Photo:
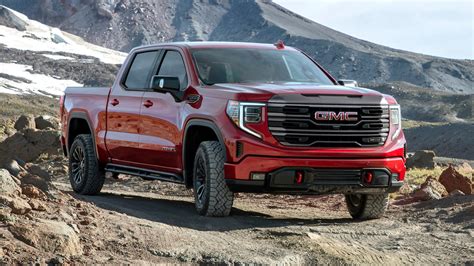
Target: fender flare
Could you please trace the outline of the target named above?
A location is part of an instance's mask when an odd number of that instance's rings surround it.
[[[225,159],[227,162],[227,149],[223,138],[221,132],[218,127],[213,121],[204,119],[197,118],[195,119],[191,119],[186,123],[183,136],[182,147],[182,152],[183,176],[185,184],[187,184],[188,178],[188,176],[186,172],[186,138],[188,131],[189,128],[193,126],[199,126],[206,127],[212,130],[217,137],[219,142],[222,146],[224,149]]]
[[[97,159],[99,158],[98,155],[96,143],[95,132],[93,127],[91,127],[92,123],[90,121],[89,117],[86,112],[80,111],[75,111],[70,114],[68,121],[68,127],[66,143],[67,143],[66,148],[68,155],[69,153],[69,147],[73,144],[71,143],[73,142],[69,143],[70,131],[71,120],[74,119],[80,119],[85,120],[89,128],[90,133],[91,132],[94,149],[95,154]]]

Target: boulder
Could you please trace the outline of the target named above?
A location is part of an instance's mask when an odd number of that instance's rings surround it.
[[[28,202],[32,210],[39,211],[46,211],[47,209],[45,205],[39,200],[35,199],[32,199]]]
[[[21,166],[20,166],[16,160],[10,160],[10,161],[4,164],[5,169],[12,175],[17,177],[22,170]]]
[[[18,132],[12,136],[4,140],[0,145],[0,166],[14,159],[18,161],[30,162],[38,158],[42,153],[55,154],[59,154],[60,150],[60,144],[58,132],[51,130],[46,130],[38,131],[34,129],[28,129]]]
[[[46,198],[46,197],[45,193],[33,185],[29,184],[22,186],[22,194],[26,196],[31,199],[33,199]]]
[[[25,130],[28,129],[34,129],[35,127],[35,121],[34,117],[25,115],[21,115],[17,120],[14,125],[14,128],[19,131]]]
[[[118,0],[100,0],[96,1],[96,8],[99,15],[105,17],[109,19],[112,19],[117,5],[120,1]]]
[[[79,237],[78,237],[73,228],[69,227],[66,223],[57,221],[38,219],[33,221],[24,221],[16,223],[12,226],[9,227],[10,232],[19,240],[44,252],[48,252],[68,256],[77,256],[82,254],[83,252]]]
[[[439,178],[439,180],[446,188],[448,192],[451,192],[455,190],[459,190],[463,192],[464,194],[468,195],[473,194],[473,182],[472,175],[470,178],[461,174],[451,165],[449,167],[442,172]]]
[[[17,191],[19,191],[19,187],[6,169],[0,169],[0,194],[3,195],[12,195]]]
[[[24,215],[30,212],[31,211],[31,207],[28,203],[28,202],[18,197],[16,197],[11,199],[8,205],[11,209],[11,212],[15,214],[22,215]]]
[[[51,129],[57,129],[59,124],[58,120],[57,119],[50,116],[40,116],[35,118],[36,129],[42,130]]]
[[[47,171],[43,169],[38,165],[31,163],[27,163],[25,166],[26,170],[30,173],[34,175],[36,175],[40,177],[46,181],[50,181],[51,179],[51,177]]]
[[[39,176],[28,173],[21,178],[21,182],[23,186],[32,185],[38,188],[44,192],[48,192],[50,190],[50,186],[51,186],[49,182],[40,177]]]
[[[416,151],[414,155],[408,158],[406,164],[407,168],[426,168],[430,169],[434,168],[435,165],[434,158],[436,156],[434,151],[428,150],[419,150],[421,151]]]
[[[435,200],[440,199],[447,196],[448,195],[448,191],[446,189],[439,181],[434,178],[430,176],[430,177],[427,178],[423,184],[421,184],[420,188],[415,190],[411,195],[411,196],[417,200],[423,201],[430,200]]]

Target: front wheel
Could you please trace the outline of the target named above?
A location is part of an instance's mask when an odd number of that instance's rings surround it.
[[[99,193],[103,186],[105,179],[105,173],[100,170],[97,158],[95,154],[94,144],[91,135],[85,134],[76,136],[69,152],[69,179],[74,192],[85,195],[94,195]]]
[[[206,141],[201,143],[195,156],[193,172],[193,180],[196,211],[201,215],[210,216],[229,216],[232,207],[234,195],[229,189],[225,181],[224,172],[225,153],[224,149],[220,143],[216,141]]]
[[[355,194],[345,195],[345,199],[350,215],[355,219],[374,219],[382,217],[387,209],[389,201],[389,196],[388,192],[383,194]]]

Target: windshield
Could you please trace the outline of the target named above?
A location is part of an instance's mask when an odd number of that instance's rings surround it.
[[[191,51],[196,64],[200,78],[205,84],[210,85],[218,83],[316,83],[322,85],[335,85],[316,64],[303,54],[297,51],[282,50],[260,49],[224,48],[211,48],[209,49],[194,49]]]

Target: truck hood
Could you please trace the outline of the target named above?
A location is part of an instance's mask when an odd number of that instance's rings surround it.
[[[301,102],[312,103],[323,102],[328,103],[345,102],[349,103],[351,102],[363,104],[386,104],[385,95],[373,90],[357,87],[350,87],[331,85],[301,84],[283,83],[285,84],[252,83],[247,84],[216,84],[212,87],[218,87],[220,92],[227,94],[231,94],[235,97],[229,97],[232,95],[227,95],[226,98],[235,98],[244,101],[259,101],[282,102]]]

